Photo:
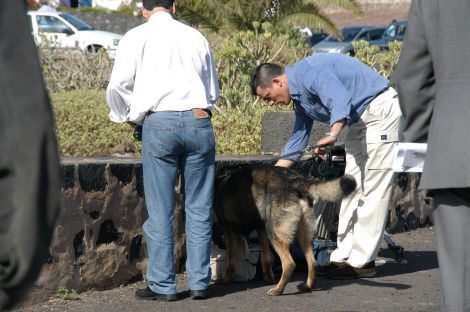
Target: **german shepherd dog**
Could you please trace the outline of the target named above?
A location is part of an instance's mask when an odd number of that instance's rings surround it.
[[[268,291],[268,295],[281,295],[296,266],[288,249],[295,238],[304,252],[308,268],[308,274],[305,286],[307,290],[313,289],[315,274],[314,270],[315,262],[312,247],[312,241],[314,233],[314,211],[315,203],[319,200],[338,202],[355,190],[356,182],[352,176],[346,175],[334,180],[326,182],[321,182],[316,179],[307,179],[301,174],[294,170],[268,165],[247,165],[222,175],[217,175],[215,187],[214,208],[217,220],[224,227],[224,237],[227,250],[227,264],[224,276],[221,283],[227,283],[231,281],[234,270],[236,245],[242,235],[247,235],[253,231],[257,231],[261,251],[260,255],[264,281],[271,284],[275,281],[271,265],[269,241],[279,257],[282,265],[282,275],[276,286]]]

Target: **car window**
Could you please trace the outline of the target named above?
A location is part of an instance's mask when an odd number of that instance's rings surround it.
[[[397,32],[397,36],[404,36],[406,27],[406,24],[401,24],[403,25],[399,25],[398,28]]]
[[[369,41],[381,38],[384,31],[384,29],[371,29],[373,30],[368,30],[363,32],[359,34],[355,40],[364,40]]]
[[[327,42],[338,42],[339,40],[335,37],[330,35],[330,36],[327,37],[322,41]]]
[[[342,35],[343,39],[342,40],[338,40],[336,37],[329,35],[331,36],[326,37],[323,41],[328,42],[336,42],[340,41],[345,42],[350,42],[353,40],[354,40],[361,30],[360,28],[343,28],[342,31]]]
[[[396,24],[392,24],[388,26],[384,33],[384,36],[387,37],[395,37],[397,33],[397,26]]]
[[[315,45],[324,39],[328,36],[326,33],[314,33],[309,37],[307,38],[307,42],[310,46],[314,46]]]
[[[311,41],[316,42],[318,42],[322,40],[329,35],[325,34],[326,33],[314,33],[311,37]]]
[[[349,28],[345,28],[342,30],[343,40],[345,42],[349,42],[353,40],[358,34],[361,30],[362,29]]]
[[[93,30],[93,27],[89,25],[83,21],[72,15],[65,13],[61,13],[60,16],[79,30]]]
[[[36,18],[39,32],[50,33],[63,33],[72,32],[72,30],[67,25],[57,18],[53,16],[41,16],[37,15]]]
[[[368,32],[363,32],[355,39],[358,40],[368,40]]]
[[[406,28],[406,23],[393,23],[388,26],[383,35],[383,38],[388,38],[390,41],[390,38],[403,38]]]
[[[382,29],[376,29],[368,32],[368,39],[369,41],[379,39],[381,38],[384,32],[384,30]]]

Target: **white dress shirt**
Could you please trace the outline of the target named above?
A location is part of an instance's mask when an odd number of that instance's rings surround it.
[[[128,31],[120,41],[106,96],[110,111],[109,118],[115,122],[132,122],[140,125],[148,111],[182,111],[198,108],[212,109],[213,103],[219,95],[219,90],[214,61],[209,44],[202,34],[195,29],[173,19],[169,13],[163,12],[155,12],[146,23]]]
[[[59,12],[55,9],[55,8],[48,5],[43,5],[36,11],[40,12],[57,13]]]

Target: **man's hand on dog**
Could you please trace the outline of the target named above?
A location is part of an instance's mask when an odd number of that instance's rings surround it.
[[[334,145],[336,141],[336,137],[330,136],[325,136],[325,137],[319,140],[316,144],[318,146],[323,146],[321,147],[316,147],[314,150],[315,155],[316,155],[321,159],[323,160],[325,158],[324,156],[326,153],[326,146],[329,145]]]
[[[324,156],[326,152],[326,150],[325,146],[329,145],[333,145],[336,143],[337,139],[338,136],[344,127],[346,123],[346,119],[342,119],[338,121],[331,125],[330,130],[326,135],[326,136],[318,141],[316,145],[322,147],[317,147],[314,149],[314,153],[319,157],[322,159],[326,158]]]

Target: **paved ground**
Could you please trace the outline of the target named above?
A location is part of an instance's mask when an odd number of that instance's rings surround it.
[[[134,296],[135,289],[146,286],[142,282],[107,291],[91,291],[80,295],[80,301],[54,300],[14,311],[31,311],[110,312],[127,311],[131,312],[144,311],[205,311],[209,312],[222,311],[315,311],[319,312],[328,311],[378,311],[382,312],[407,311],[423,311],[430,312],[439,310],[439,273],[437,261],[435,235],[433,227],[428,227],[409,232],[393,235],[394,241],[405,248],[406,264],[396,264],[388,249],[381,250],[378,266],[378,276],[374,278],[342,281],[336,281],[317,276],[314,292],[303,292],[299,290],[305,277],[305,273],[301,271],[296,272],[286,288],[284,296],[270,297],[265,292],[271,287],[260,281],[211,286],[211,296],[208,300],[196,301],[188,298],[184,274],[178,277],[178,289],[183,299],[169,303],[136,300]]]

